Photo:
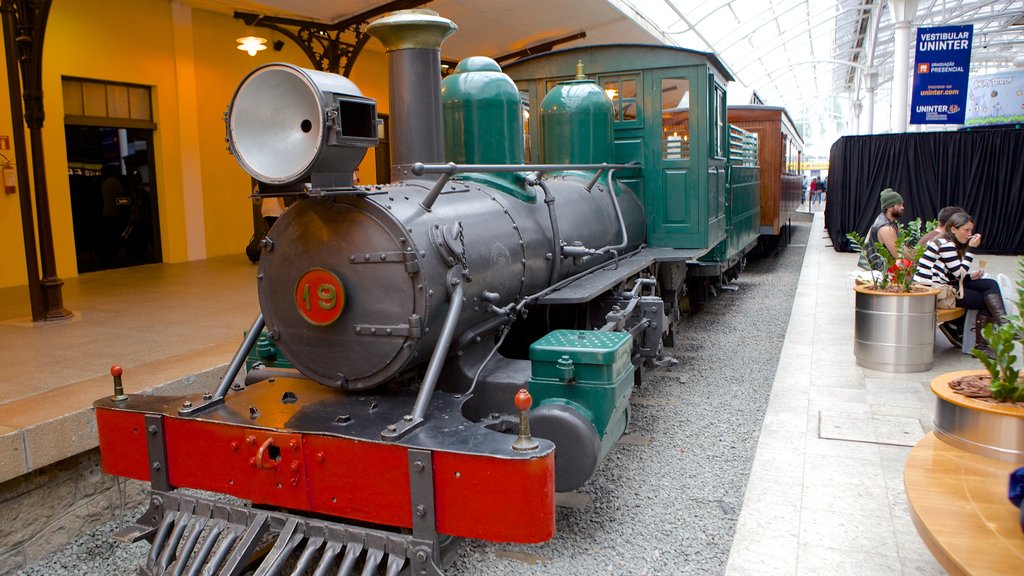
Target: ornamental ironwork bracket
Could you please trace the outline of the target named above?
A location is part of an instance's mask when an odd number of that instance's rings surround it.
[[[579,32],[531,45],[525,48],[494,57],[494,60],[499,63],[510,60],[515,60],[533,55],[552,51],[557,45],[588,37],[584,30]]]
[[[372,18],[389,12],[417,7],[428,3],[432,0],[393,0],[382,5],[333,23],[327,23],[290,18],[263,15],[238,11],[234,12],[234,18],[242,20],[247,26],[265,28],[279,33],[299,46],[317,70],[341,74],[348,77],[359,54],[370,38],[366,30],[366,26]]]

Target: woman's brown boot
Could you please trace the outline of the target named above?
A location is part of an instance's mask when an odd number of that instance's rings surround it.
[[[1006,314],[1003,300],[1000,294],[988,294],[983,297],[983,300],[994,321],[998,326],[1007,323]]]
[[[982,329],[987,325],[994,322],[994,318],[979,312],[976,318],[974,327],[975,335],[975,345],[974,349],[980,351],[990,358],[994,358],[994,352],[991,348],[987,340],[982,333]]]

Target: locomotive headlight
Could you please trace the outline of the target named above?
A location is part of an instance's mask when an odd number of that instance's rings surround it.
[[[244,170],[261,183],[282,187],[309,180],[315,186],[347,186],[352,184],[352,174],[369,148],[377,144],[377,121],[375,101],[364,97],[354,83],[340,75],[299,68],[290,64],[276,63],[257,68],[244,79],[235,92],[226,118],[229,147]]]

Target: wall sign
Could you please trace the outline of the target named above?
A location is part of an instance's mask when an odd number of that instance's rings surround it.
[[[967,111],[965,122],[966,126],[1006,124],[1024,124],[1024,69],[1016,69],[992,74],[971,76],[969,85]]]
[[[911,104],[910,124],[964,124],[973,30],[973,25],[918,28],[915,56],[915,66]]]

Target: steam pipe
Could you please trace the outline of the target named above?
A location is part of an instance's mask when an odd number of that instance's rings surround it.
[[[241,369],[248,354],[256,343],[265,325],[264,315],[260,313],[254,321],[241,345],[236,352],[225,374],[214,395],[204,394],[202,402],[194,406],[190,402],[186,402],[178,411],[179,416],[188,417],[197,415],[223,404],[226,395],[230,386]]]
[[[237,351],[230,364],[224,377],[214,395],[214,399],[221,399],[226,396],[228,389],[240,370],[249,352],[255,344],[265,324],[263,313],[260,313],[252,325],[243,342]]]
[[[606,246],[597,250],[598,255],[609,251],[616,252],[626,247],[628,243],[628,233],[617,197],[614,192],[614,179],[615,167],[609,171],[608,178],[608,187],[612,202],[619,222],[622,239],[621,243],[613,246]]]
[[[633,169],[639,169],[643,166],[635,163],[623,164],[517,164],[465,164],[461,165],[453,163],[441,164],[432,164],[420,162],[412,164],[411,170],[414,175],[420,176],[428,174],[484,173],[529,172],[544,172],[578,170],[597,170],[614,169],[618,170]]]
[[[412,413],[412,420],[415,422],[423,419],[431,397],[437,382],[456,328],[457,322],[460,316],[463,303],[464,284],[460,281],[454,288],[450,300],[450,307],[437,342],[428,365],[427,371],[416,398]]]
[[[549,285],[556,282],[560,273],[561,256],[561,240],[555,207],[555,197],[540,177],[540,173],[537,173],[537,177],[535,182],[542,190],[544,194],[544,201],[548,208],[549,216],[552,232],[552,265],[549,280]]]
[[[447,183],[454,173],[442,173],[428,194],[420,204],[424,211],[430,212],[434,203]]]

